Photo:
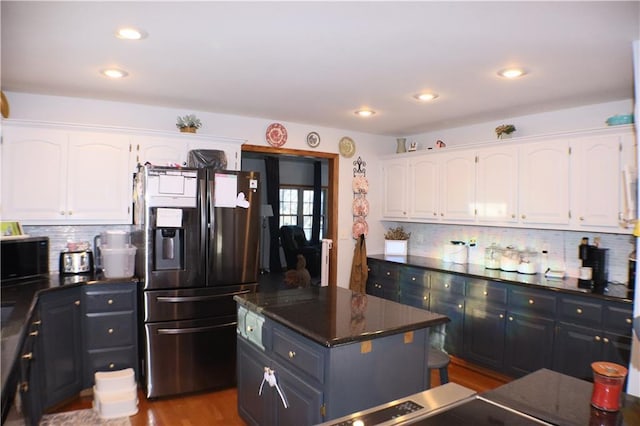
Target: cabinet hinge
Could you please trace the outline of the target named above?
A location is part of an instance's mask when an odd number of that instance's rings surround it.
[[[622,143],[619,143],[619,152],[622,152],[623,150],[623,148]]]
[[[572,215],[571,216],[571,212],[569,209],[568,214],[568,218],[571,219]]]
[[[132,144],[129,144],[129,151],[131,154],[132,150]]]
[[[320,411],[322,418],[326,417],[326,405],[327,404],[323,403],[320,408]]]
[[[475,162],[476,164],[479,163],[479,156],[476,155],[475,158]]]
[[[568,155],[571,155],[572,153],[572,149],[569,145],[568,150]]]

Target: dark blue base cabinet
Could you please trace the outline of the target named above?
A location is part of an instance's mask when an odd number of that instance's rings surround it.
[[[595,361],[609,361],[625,366],[629,364],[631,349],[632,302],[569,291],[553,291],[543,285],[522,285],[515,283],[494,281],[368,258],[369,274],[366,292],[406,304],[446,315],[452,320],[446,326],[444,347],[450,354],[512,377],[520,377],[542,368],[546,368],[582,379],[592,380],[591,363]]]
[[[239,336],[237,345],[238,357],[238,408],[240,416],[250,425],[308,425],[320,423],[357,411],[427,389],[429,385],[429,375],[426,367],[426,350],[428,343],[428,328],[329,348],[312,341],[279,324],[267,319],[262,329],[264,350]],[[259,390],[264,377],[265,366],[272,369],[288,405],[286,409],[277,389],[264,383],[261,396]]]

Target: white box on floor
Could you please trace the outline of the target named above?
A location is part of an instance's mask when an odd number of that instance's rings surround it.
[[[110,419],[135,415],[138,411],[137,386],[134,386],[126,390],[122,390],[114,392],[101,392],[94,386],[94,394],[93,407],[101,419]]]
[[[136,386],[134,370],[131,367],[126,369],[107,372],[95,372],[95,388],[98,392],[102,393],[126,390]]]

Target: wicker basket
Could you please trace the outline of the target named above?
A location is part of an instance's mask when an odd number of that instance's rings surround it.
[[[196,133],[197,129],[196,127],[181,127],[180,130],[181,132],[190,133]]]

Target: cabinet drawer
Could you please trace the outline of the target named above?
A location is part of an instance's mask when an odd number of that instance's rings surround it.
[[[136,351],[134,346],[124,348],[88,351],[86,359],[87,364],[85,367],[85,377],[94,377],[94,373],[98,371],[104,372],[120,370],[127,368],[133,368],[136,372]]]
[[[90,314],[86,316],[86,344],[88,349],[93,349],[115,347],[119,346],[134,345],[136,331],[135,329],[136,323],[135,319],[131,313],[124,313],[120,314]]]
[[[586,300],[576,298],[560,297],[559,300],[559,317],[562,321],[571,322],[581,325],[595,325],[600,326],[602,322],[602,305],[599,303],[590,302]]]
[[[507,291],[505,287],[499,284],[481,280],[470,280],[467,284],[466,292],[467,296],[478,300],[482,300],[496,304],[507,304]]]
[[[273,333],[273,351],[280,360],[288,367],[294,366],[305,373],[322,383],[324,378],[324,369],[323,356],[319,347],[315,348],[304,342],[289,335],[278,328],[274,328]]]
[[[460,276],[448,274],[432,273],[431,276],[431,290],[439,292],[444,294],[459,295],[465,295],[465,279]]]
[[[430,297],[429,290],[423,287],[416,285],[401,283],[400,296],[399,302],[401,303],[420,308],[427,310],[429,309],[429,301]]]
[[[135,294],[135,287],[127,285],[123,288],[119,290],[112,290],[106,291],[99,288],[102,284],[97,284],[92,287],[87,287],[84,292],[86,312],[92,313],[96,312],[131,311],[134,309],[136,301]]]
[[[608,330],[614,331],[625,334],[630,334],[632,329],[633,315],[631,307],[627,308],[609,304],[604,306],[604,327]]]
[[[425,270],[418,268],[408,267],[400,268],[399,274],[399,278],[402,285],[407,284],[415,285],[424,288],[429,288],[429,273]]]
[[[509,309],[514,311],[535,312],[553,316],[556,311],[556,297],[553,295],[542,294],[544,291],[536,291],[517,288],[513,288],[509,290]]]

